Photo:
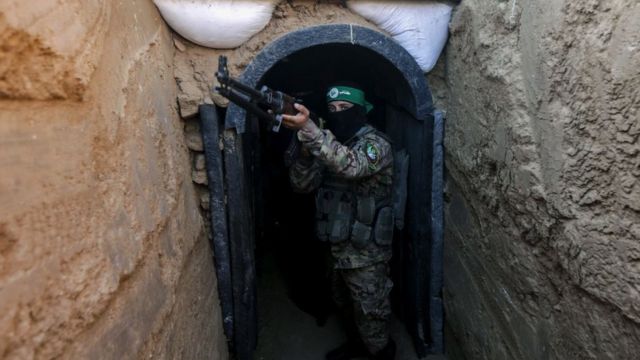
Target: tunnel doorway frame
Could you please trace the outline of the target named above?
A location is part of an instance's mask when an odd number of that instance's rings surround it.
[[[282,59],[301,50],[319,45],[348,44],[369,49],[389,62],[400,72],[413,97],[404,110],[413,117],[422,136],[424,150],[418,150],[417,158],[431,157],[416,165],[412,164],[414,175],[431,173],[431,181],[417,180],[410,187],[416,192],[425,191],[429,193],[418,207],[420,212],[407,210],[407,217],[414,215],[430,225],[420,225],[413,236],[430,246],[419,254],[428,258],[427,264],[417,269],[429,273],[428,282],[414,284],[424,296],[416,300],[416,325],[410,330],[418,355],[423,356],[429,353],[443,353],[442,258],[442,198],[443,182],[442,139],[443,133],[442,114],[434,109],[429,87],[422,71],[408,52],[386,35],[365,27],[348,24],[332,24],[306,28],[289,33],[277,39],[264,48],[245,69],[239,80],[253,87]],[[212,238],[224,329],[231,349],[239,360],[251,359],[257,340],[255,250],[255,220],[252,208],[251,192],[244,144],[247,140],[246,111],[230,103],[224,122],[224,131],[220,131],[215,106],[207,105],[200,106],[200,116],[204,141],[211,200]],[[416,253],[411,261],[421,261]],[[425,337],[427,331],[430,335],[429,342]],[[218,147],[222,138],[223,150]]]

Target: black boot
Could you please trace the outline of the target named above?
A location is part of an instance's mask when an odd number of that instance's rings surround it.
[[[332,350],[326,354],[326,360],[347,360],[355,358],[362,357],[366,356],[368,353],[364,345],[359,341],[352,340],[343,344],[337,348]]]
[[[373,360],[392,360],[395,358],[396,348],[396,344],[393,339],[390,339],[386,346],[372,357]]]

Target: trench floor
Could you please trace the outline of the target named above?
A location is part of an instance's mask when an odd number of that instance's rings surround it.
[[[259,332],[258,345],[254,359],[259,360],[324,360],[324,354],[330,350],[340,345],[345,339],[345,335],[339,324],[337,316],[333,315],[324,326],[320,327],[316,323],[315,318],[299,309],[288,297],[284,282],[278,274],[273,256],[266,256],[258,263],[258,302]],[[398,320],[394,318],[391,325],[392,336],[396,342],[398,348],[396,360],[415,360],[419,359],[416,355],[410,338],[404,327]],[[447,360],[442,356],[428,356],[426,360]]]

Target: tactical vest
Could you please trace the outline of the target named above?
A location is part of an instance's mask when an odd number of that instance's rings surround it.
[[[316,195],[316,234],[318,239],[336,244],[348,241],[356,248],[365,248],[373,242],[380,246],[390,246],[393,240],[394,217],[393,202],[390,194],[388,198],[376,200],[373,195],[357,194],[356,187],[358,180],[351,180],[326,174],[322,184]],[[346,145],[356,143],[364,136],[377,130],[367,127],[355,135]]]

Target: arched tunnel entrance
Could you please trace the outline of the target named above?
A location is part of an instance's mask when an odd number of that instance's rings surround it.
[[[290,33],[275,41],[263,50],[247,68],[239,80],[256,88],[264,84],[302,99],[309,108],[323,116],[324,90],[332,81],[349,79],[361,84],[374,108],[369,117],[371,123],[391,137],[396,149],[403,148],[409,153],[408,198],[404,229],[395,233],[392,266],[394,285],[392,299],[395,316],[401,320],[413,340],[417,355],[443,352],[441,287],[442,281],[442,201],[441,118],[433,108],[430,91],[423,74],[411,56],[391,39],[373,30],[353,25],[324,25]],[[211,191],[213,240],[225,330],[233,351],[239,359],[251,359],[258,340],[259,303],[263,312],[269,301],[261,298],[273,293],[269,278],[278,277],[291,301],[322,325],[331,313],[326,261],[327,247],[313,238],[314,205],[312,195],[294,194],[290,188],[283,153],[293,133],[287,130],[275,134],[235,105],[230,105],[226,113],[223,131],[219,131],[216,111],[210,106],[201,106],[201,116]],[[223,140],[222,153],[218,146],[219,134]],[[314,359],[322,354],[309,354]]]

